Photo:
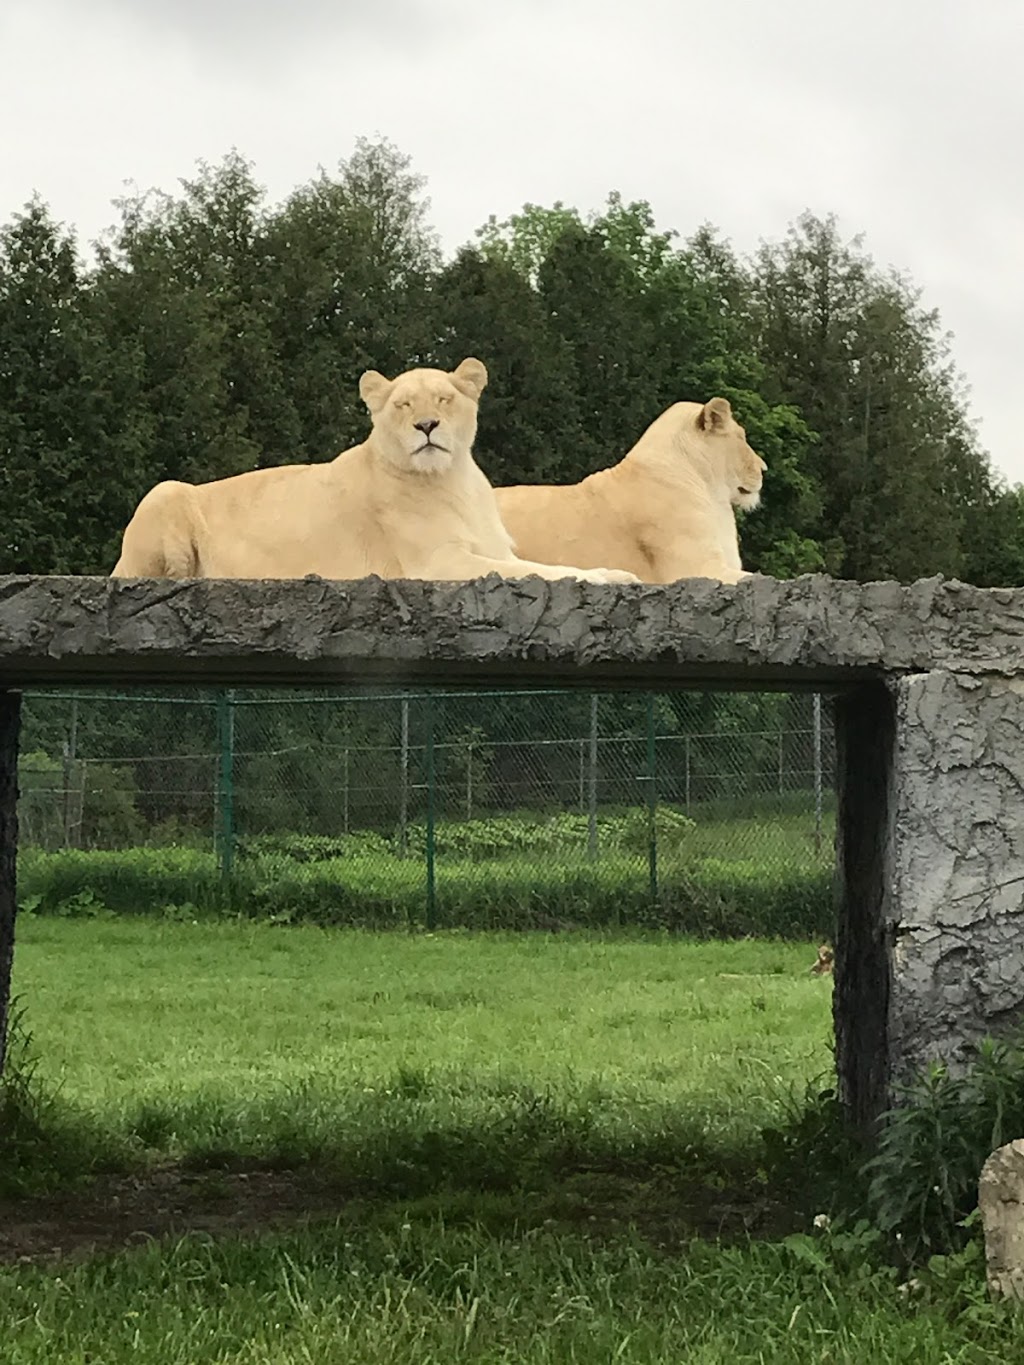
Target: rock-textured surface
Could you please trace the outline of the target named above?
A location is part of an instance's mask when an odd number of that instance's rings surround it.
[[[883,929],[892,962],[888,1035],[894,1075],[904,1075],[937,1057],[958,1068],[970,1046],[987,1034],[996,1036],[1018,1025],[1024,1015],[1024,679],[984,678],[935,671],[896,682],[896,742],[893,763],[892,834]]]
[[[864,1127],[934,1060],[962,1071],[980,1039],[1013,1031],[1024,1017],[1024,679],[931,670],[854,690],[836,701],[839,816],[837,871],[840,890],[834,1010],[840,1092],[853,1118]]]
[[[988,1158],[982,1170],[979,1185],[979,1205],[984,1232],[988,1284],[993,1296],[1019,1300],[1024,1298],[1024,1141],[1016,1140],[997,1149]]]
[[[490,578],[462,584],[360,580],[134,582],[70,578],[0,578],[0,1003],[13,909],[13,739],[16,710],[2,688],[75,682],[330,683],[421,682],[664,686],[823,687],[835,690],[839,754],[838,923],[834,1001],[840,1090],[854,1121],[867,1128],[893,1098],[894,1086],[937,1057],[959,1066],[980,1037],[1016,1025],[1024,1006],[1024,590],[981,590],[941,580],[863,585],[814,576],[786,582],[754,577],[734,587],[696,580],[663,587],[612,586]]]
[[[525,682],[581,677],[593,683],[633,681],[647,686],[675,681],[748,686],[822,685],[883,672],[921,672],[944,666],[963,672],[1015,674],[1024,666],[1024,590],[978,589],[935,578],[904,587],[895,583],[859,584],[812,575],[790,581],[753,577],[733,587],[698,579],[665,586],[599,586],[566,581],[506,580],[493,576],[463,585],[370,579],[347,583],[310,579],[290,581],[117,581],[104,578],[0,577],[0,683],[65,683],[94,677],[282,682],[403,680]]]

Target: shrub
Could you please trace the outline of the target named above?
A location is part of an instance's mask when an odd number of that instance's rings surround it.
[[[929,1251],[959,1249],[969,1239],[969,1217],[977,1206],[978,1182],[984,1162],[994,1149],[1024,1133],[1024,1039],[997,1042],[987,1039],[979,1045],[965,1074],[954,1077],[938,1063],[900,1094],[900,1104],[885,1115],[877,1151],[864,1170],[871,1177],[868,1196],[875,1221],[882,1230],[899,1238],[904,1254],[912,1260]]]
[[[667,929],[696,936],[806,937],[831,932],[829,875],[820,871],[771,872],[706,860],[692,868],[664,866],[656,903],[652,903],[645,862],[622,852],[605,854],[592,865],[581,858],[566,862],[543,856],[502,857],[485,862],[449,856],[437,863],[436,894],[439,923],[450,927],[509,928],[629,925]],[[93,915],[98,913],[200,915],[240,914],[283,921],[386,927],[423,924],[426,910],[426,877],[424,860],[368,851],[355,840],[346,856],[329,856],[327,847],[315,848],[307,860],[268,853],[237,859],[230,881],[223,880],[213,853],[180,848],[42,853],[26,849],[19,861],[19,901],[23,910],[44,914]]]

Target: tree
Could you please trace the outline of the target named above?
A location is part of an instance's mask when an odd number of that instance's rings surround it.
[[[744,552],[752,565],[780,575],[826,568],[829,550],[817,540],[821,497],[806,457],[816,437],[793,404],[766,404],[760,393],[766,374],[756,350],[750,282],[731,250],[708,228],[701,229],[681,250],[673,246],[673,234],[658,231],[649,205],[643,201],[626,204],[613,192],[602,214],[591,215],[585,225],[576,210],[529,205],[502,225],[491,221],[481,232],[493,281],[502,270],[506,288],[490,322],[471,334],[485,339],[506,327],[512,279],[520,279],[515,316],[523,319],[517,352],[536,360],[518,367],[532,382],[511,388],[513,414],[537,413],[524,444],[532,449],[535,433],[560,431],[557,441],[540,442],[548,451],[545,464],[517,459],[529,471],[519,478],[571,481],[619,460],[658,414],[679,399],[703,402],[718,394],[729,398],[771,471],[764,509],[744,525]],[[557,382],[550,377],[552,344],[560,344]],[[533,386],[540,376],[545,399],[534,408]],[[557,413],[571,412],[571,422],[560,423],[549,399],[557,394]],[[512,431],[516,418],[504,415],[504,426]],[[531,283],[536,280],[536,304],[531,304]]]
[[[493,214],[475,234],[480,243],[479,252],[486,260],[509,266],[531,285],[536,285],[540,269],[556,240],[566,231],[584,225],[579,212],[557,201],[550,209],[528,202],[519,213],[499,222]]]
[[[993,480],[980,501],[968,507],[964,519],[964,579],[980,586],[1024,586],[1024,489],[1019,485],[1011,487],[1000,481]]]
[[[880,272],[857,242],[842,244],[835,220],[804,216],[782,244],[764,247],[757,258],[754,277],[755,313],[766,376],[765,398],[796,406],[819,437],[809,467],[824,496],[819,541],[829,548],[828,567],[848,577],[909,579],[937,572],[956,574],[962,567],[963,495],[968,485],[985,481],[984,462],[969,433],[948,360],[948,341],[939,331],[937,315],[921,308],[917,292],[901,277]]]
[[[120,479],[131,477],[141,462],[146,428],[130,402],[119,401],[132,361],[130,346],[108,349],[84,298],[86,292],[73,237],[55,224],[45,206],[35,199],[0,232],[0,506],[0,572],[81,573],[103,571],[113,549],[111,528],[123,508]]]
[[[120,203],[122,221],[101,253],[94,291],[110,337],[133,336],[143,358],[143,399],[152,419],[153,437],[146,486],[167,478],[203,481],[301,457],[299,420],[270,331],[276,284],[264,245],[265,217],[261,192],[246,161],[233,152],[217,167],[202,165],[195,180],[183,181],[180,199],[164,195],[128,198]]]
[[[340,163],[336,177],[324,173],[295,192],[267,226],[266,248],[278,281],[271,325],[274,342],[282,360],[301,429],[301,446],[309,459],[331,456],[364,438],[368,422],[357,392],[359,374],[371,367],[391,375],[420,362],[434,350],[439,329],[427,309],[432,279],[441,262],[436,238],[428,223],[424,180],[410,170],[410,161],[387,142],[372,143],[360,138],[352,157]]]
[[[469,354],[485,360],[490,378],[481,404],[476,454],[482,467],[495,485],[566,480],[570,466],[567,456],[581,443],[574,362],[571,348],[553,327],[542,300],[528,281],[508,260],[489,258],[473,248],[464,248],[436,280],[432,313],[442,326],[433,362],[450,370]]]

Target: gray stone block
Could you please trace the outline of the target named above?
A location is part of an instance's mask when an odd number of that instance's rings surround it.
[[[265,684],[382,683],[600,686],[825,689],[835,694],[840,818],[837,857],[839,932],[836,946],[834,1011],[841,1094],[855,1123],[869,1127],[903,1080],[935,1058],[960,1067],[974,1042],[1017,1025],[1024,1006],[1024,800],[1024,590],[983,590],[935,578],[910,585],[849,583],[814,575],[787,582],[755,577],[732,587],[698,579],[667,586],[606,586],[492,577],[469,583],[358,581],[130,581],[95,578],[0,578],[0,688],[90,682],[119,687],[145,682]],[[0,708],[0,997],[4,997],[5,914],[13,918],[13,745],[15,706],[10,697]]]
[[[368,579],[345,583],[313,579],[285,581],[136,581],[99,578],[0,577],[0,682],[65,683],[99,675],[159,679],[305,683],[329,680],[487,681],[533,685],[563,678],[613,684],[785,687],[851,683],[868,676],[948,668],[964,673],[1016,675],[1024,663],[1024,590],[983,590],[936,578],[905,586],[893,583],[860,584],[811,575],[789,581],[752,577],[733,587],[696,579],[665,586],[606,586],[536,579],[508,580],[492,577],[456,584]]]

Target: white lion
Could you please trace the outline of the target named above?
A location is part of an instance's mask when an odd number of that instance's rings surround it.
[[[705,404],[678,401],[657,418],[620,462],[573,485],[523,485],[495,489],[502,518],[520,553],[542,561],[569,559],[584,566],[603,564],[631,571],[646,583],[666,583],[698,576],[732,584],[749,575],[742,569],[734,508],[753,509],[758,506],[766,462],[749,446],[727,400],[716,396]]]
[[[322,464],[279,466],[197,485],[180,482],[159,483],[141,501],[123,535],[122,552],[112,577],[285,579],[314,574],[326,579],[349,580],[375,574],[387,578],[467,580],[495,572],[507,577],[574,578],[597,583],[637,582],[632,572],[590,564],[579,568],[518,558],[498,512],[493,489],[473,458],[479,399],[488,379],[483,363],[469,357],[452,372],[415,368],[390,381],[374,370],[362,374],[359,388],[373,420],[367,440]]]

